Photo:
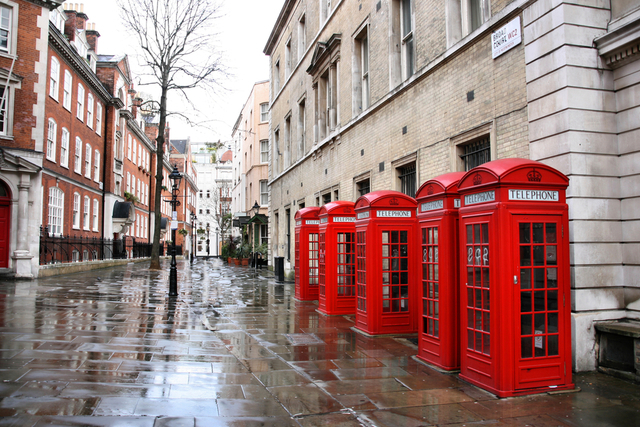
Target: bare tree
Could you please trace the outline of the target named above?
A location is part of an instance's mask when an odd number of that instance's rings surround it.
[[[213,51],[213,23],[219,16],[219,6],[215,0],[119,0],[124,24],[132,35],[136,37],[140,45],[142,62],[148,73],[139,85],[154,85],[160,89],[159,126],[156,142],[157,161],[154,212],[155,216],[155,224],[151,260],[151,269],[160,269],[159,252],[161,213],[161,194],[166,121],[167,117],[167,98],[170,91],[178,91],[190,103],[187,91],[194,88],[212,88],[221,69],[220,58]]]

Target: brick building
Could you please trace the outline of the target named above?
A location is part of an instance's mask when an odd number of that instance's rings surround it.
[[[180,204],[177,210],[178,226],[178,230],[183,229],[188,234],[176,233],[176,245],[182,246],[183,254],[187,255],[192,253],[194,247],[195,225],[192,227],[191,214],[196,214],[196,196],[198,192],[197,179],[197,171],[193,166],[191,147],[189,140],[170,140],[170,146],[169,159],[172,171],[174,164],[182,175],[178,197]]]
[[[571,3],[528,0],[502,1],[447,0],[443,1],[388,0],[336,1],[286,0],[263,52],[270,57],[270,240],[272,255],[285,257],[285,269],[290,275],[294,268],[293,247],[294,214],[301,208],[339,200],[354,200],[370,191],[392,189],[414,196],[416,189],[428,179],[449,171],[464,171],[489,160],[513,157],[531,158],[552,165],[570,177],[568,193],[572,276],[573,370],[587,370],[596,368],[594,321],[640,317],[639,247],[640,145],[637,140],[640,117],[638,57],[640,10],[637,2],[622,0]],[[499,34],[515,29],[520,38],[502,49]]]
[[[49,82],[49,65],[48,46],[50,13],[63,2],[55,0],[44,1],[36,0],[0,0],[0,7],[0,95],[2,99],[0,119],[0,271],[20,277],[33,277],[37,275],[39,246],[39,227],[42,223],[42,172],[46,150],[47,120],[45,112]]]

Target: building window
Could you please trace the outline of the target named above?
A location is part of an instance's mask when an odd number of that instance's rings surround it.
[[[0,4],[0,51],[9,53],[12,50],[14,50],[12,41],[14,35],[13,33],[12,10],[13,9]]]
[[[267,122],[268,120],[268,113],[269,107],[268,103],[263,103],[261,104],[260,105],[260,121],[263,122]]]
[[[80,225],[80,196],[78,193],[74,193],[73,209],[72,220],[72,228],[75,229],[79,229]]]
[[[489,12],[490,0],[463,0],[461,4],[463,15],[463,21],[466,17],[467,23],[464,27],[466,28],[465,35],[474,31],[482,25],[490,16]],[[466,11],[464,10],[466,6]]]
[[[358,34],[354,40],[353,78],[353,86],[354,108],[353,115],[356,116],[369,107],[370,98],[369,97],[369,59],[368,26],[366,25]]]
[[[292,162],[291,161],[292,158],[291,153],[291,111],[285,119],[284,130],[284,169],[290,166]]]
[[[370,187],[370,179],[366,179],[361,181],[357,182],[356,186],[359,198],[360,197],[371,192]]]
[[[142,166],[142,158],[143,152],[142,148],[140,144],[138,144],[137,164],[138,165]]]
[[[101,136],[102,116],[102,112],[103,108],[101,103],[97,101],[96,106],[96,133]]]
[[[98,219],[99,203],[97,199],[93,199],[93,231],[96,232],[98,231]]]
[[[130,161],[132,158],[132,139],[131,135],[128,135],[128,144],[127,157]]]
[[[285,46],[285,81],[291,74],[291,39],[290,37]]]
[[[94,102],[94,98],[93,96],[90,92],[87,97],[87,111],[86,122],[89,127],[93,129],[93,122]]]
[[[265,180],[261,180],[260,183],[260,206],[264,206],[268,205],[268,182]]]
[[[85,196],[84,199],[83,221],[83,227],[85,230],[89,230],[89,219],[90,211],[89,213],[90,207],[90,198],[87,196]]]
[[[59,86],[59,82],[60,66],[59,62],[56,58],[52,56],[51,58],[50,79],[50,83],[49,94],[53,99],[58,100]]]
[[[302,59],[306,50],[306,18],[304,14],[300,18],[298,22],[298,61],[299,63]]]
[[[280,88],[280,60],[276,61],[274,70],[273,75],[274,93],[278,92]]]
[[[461,146],[458,149],[462,152],[459,155],[464,165],[464,171],[468,171],[473,168],[490,161],[491,159],[490,140],[489,135],[483,138]]]
[[[48,222],[49,227],[49,231],[51,234],[61,236],[63,232],[64,203],[64,193],[59,187],[51,187],[49,190]]]
[[[274,166],[273,168],[274,174],[278,174],[281,170],[280,165],[280,154],[281,154],[279,149],[280,135],[279,129],[276,129],[274,132],[273,142],[274,140],[273,147],[272,162]]]
[[[8,122],[9,114],[12,111],[8,108],[9,102],[9,93],[5,91],[5,87],[0,87],[0,134],[6,135],[10,134],[10,130],[11,128]]]
[[[415,162],[408,164],[404,165],[397,168],[397,172],[400,185],[400,191],[405,194],[411,197],[415,197],[416,189],[416,167]]]
[[[75,149],[74,156],[74,171],[79,174],[81,174],[82,156],[82,142],[80,138],[76,137]]]
[[[268,140],[264,140],[260,141],[260,159],[261,163],[268,163]]]
[[[51,161],[55,163],[56,149],[56,142],[57,124],[53,119],[49,119],[48,123],[47,144],[47,149],[46,158]]]
[[[137,151],[137,145],[138,145],[136,141],[134,139],[133,144],[133,150],[131,160],[134,164],[138,164],[136,163]]]
[[[69,154],[69,133],[66,128],[62,128],[61,139],[60,163],[62,167],[68,168]]]
[[[401,28],[402,34],[403,67],[404,71],[404,78],[407,79],[414,74],[414,45],[413,30],[412,7],[412,0],[402,0],[401,10],[402,20]]]
[[[91,177],[91,158],[92,150],[91,145],[87,143],[85,146],[85,177],[90,179]]]
[[[97,149],[94,152],[94,180],[95,182],[99,182],[100,178],[100,153]]]
[[[340,34],[333,34],[326,43],[317,43],[316,49],[313,55],[313,60],[307,71],[313,78],[315,116],[314,129],[314,141],[319,142],[326,138],[332,130],[338,126],[339,110],[338,94],[339,90],[338,79],[341,38]]]
[[[67,70],[65,70],[64,75],[63,99],[63,107],[67,109],[67,110],[71,110],[72,84],[73,79],[71,73]]]
[[[305,139],[306,131],[306,99],[302,99],[298,104],[298,122],[297,126],[298,148],[298,159],[301,159],[306,153]]]
[[[328,18],[331,8],[331,0],[319,0],[320,3],[319,8],[320,24],[321,26],[325,23]]]
[[[331,192],[322,195],[322,205],[323,205],[327,204],[331,202]]]
[[[84,113],[85,91],[84,87],[80,84],[78,84],[77,103],[77,118],[82,121],[84,120]]]

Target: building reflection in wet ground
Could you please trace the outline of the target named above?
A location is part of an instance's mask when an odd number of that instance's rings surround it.
[[[411,359],[418,350],[409,340],[396,337],[368,338],[351,330],[353,317],[318,314],[316,303],[295,301],[293,283],[277,284],[271,272],[227,265],[218,260],[198,261],[192,266],[182,260],[178,265],[179,295],[175,300],[168,298],[168,271],[150,271],[147,263],[131,263],[124,267],[29,281],[0,283],[0,425],[26,425],[243,426],[370,426],[481,425],[640,425],[640,386],[596,373],[579,373],[574,378],[581,392],[499,399],[462,381],[454,375],[441,374]]]

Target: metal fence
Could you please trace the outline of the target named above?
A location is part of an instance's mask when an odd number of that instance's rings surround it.
[[[151,256],[152,244],[144,242],[137,242],[135,238],[126,235],[121,239],[105,239],[92,237],[74,236],[69,235],[63,236],[50,235],[47,227],[41,227],[40,238],[40,254],[39,261],[40,265],[63,263],[117,259],[142,258]],[[160,255],[171,254],[170,245],[162,244],[160,248]],[[176,255],[182,255],[182,246],[176,246]]]

